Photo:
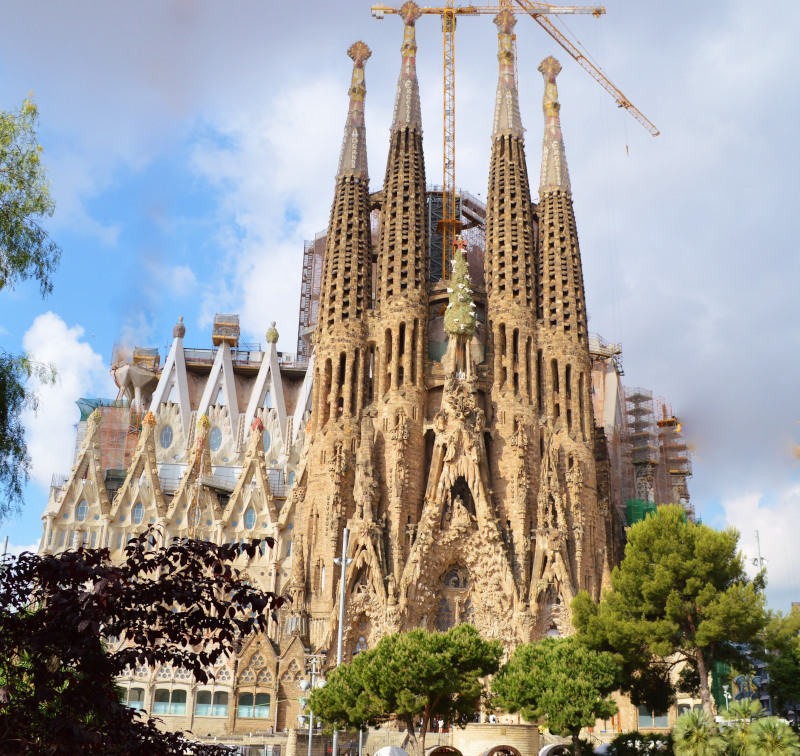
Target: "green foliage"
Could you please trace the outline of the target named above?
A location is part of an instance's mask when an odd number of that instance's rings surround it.
[[[18,112],[0,111],[0,289],[14,286],[17,281],[34,277],[39,283],[42,296],[52,291],[52,275],[59,261],[61,251],[38,222],[43,218],[52,216],[55,206],[41,159],[42,147],[38,144],[36,130],[39,110],[29,97],[22,104]]]
[[[674,756],[672,734],[643,733],[632,731],[618,734],[611,743],[611,749],[606,753],[610,756],[640,756],[644,753],[657,753],[661,756]]]
[[[20,280],[35,278],[39,283],[42,297],[52,291],[52,276],[62,252],[38,223],[41,218],[52,216],[55,207],[41,160],[42,147],[37,143],[36,128],[39,112],[31,99],[25,99],[18,112],[0,111],[0,291],[7,287],[12,288]],[[0,349],[0,521],[21,508],[23,485],[27,482],[30,465],[21,417],[24,409],[35,409],[38,396],[25,385],[33,376],[44,382],[53,382],[55,375],[53,369],[35,362],[28,355],[14,356]]]
[[[800,612],[795,611],[786,616],[778,614],[771,618],[764,635],[765,646],[771,652],[768,666],[769,680],[767,687],[769,693],[772,697],[776,710],[785,715],[790,711],[794,711],[800,704]]]
[[[27,553],[0,562],[0,754],[35,756],[70,756],[74,754],[106,756],[221,756],[228,749],[191,743],[181,734],[161,731],[155,719],[122,704],[117,678],[138,665],[154,667],[165,665],[188,671],[198,682],[208,683],[208,671],[252,631],[266,632],[270,614],[284,603],[282,598],[250,586],[232,564],[243,552],[252,559],[262,541],[222,545],[190,540],[158,548],[151,548],[152,527],[129,541],[123,561],[112,562],[108,549],[79,549],[43,556]],[[105,639],[113,637],[122,641],[109,648]],[[274,540],[264,539],[271,548]]]
[[[687,662],[695,666],[704,709],[709,716],[712,710],[708,674],[714,660],[737,660],[741,654],[734,645],[751,641],[763,628],[766,622],[765,601],[760,581],[749,582],[738,549],[738,534],[733,528],[721,532],[687,522],[682,507],[668,505],[630,528],[624,560],[612,573],[611,589],[596,606],[584,592],[573,603],[574,620],[583,642],[593,649],[614,651],[623,665],[622,688],[637,695],[642,703],[653,704],[650,695],[674,696],[669,674],[674,665]],[[663,710],[663,704],[652,708]]]
[[[474,713],[483,688],[482,678],[497,671],[502,654],[500,642],[483,640],[471,625],[460,625],[444,633],[432,633],[421,629],[387,636],[373,649],[360,654],[349,664],[342,665],[332,672],[325,687],[314,691],[309,701],[311,710],[324,720],[339,727],[359,727],[365,724],[375,724],[395,716],[405,724],[412,742],[416,743],[414,724],[417,719],[422,720],[422,736],[420,749],[424,749],[425,732],[432,717],[441,717],[453,724],[464,725]]]
[[[27,386],[30,379],[34,378],[40,382],[52,384],[56,376],[54,367],[33,361],[29,355],[15,356],[0,349],[0,522],[22,506],[23,485],[27,482],[30,465],[24,434],[24,427],[21,416],[24,410],[36,410],[38,403],[38,395]]]
[[[795,756],[800,755],[800,738],[786,722],[774,717],[757,720],[750,728],[746,738],[747,756],[776,756],[780,754]]]
[[[681,715],[672,731],[675,756],[724,756],[726,749],[725,739],[717,732],[712,720],[705,712],[693,710]]]
[[[497,697],[498,704],[510,712],[521,712],[525,718],[532,721],[543,720],[549,729],[558,734],[572,736],[575,746],[581,727],[594,725],[596,718],[605,719],[617,712],[617,705],[607,696],[614,690],[619,670],[618,665],[610,654],[595,652],[582,645],[574,638],[547,638],[539,642],[518,646],[493,681],[492,688]]]
[[[720,714],[726,722],[726,726],[721,732],[727,744],[727,756],[750,756],[750,750],[747,738],[753,724],[766,714],[759,701],[751,699],[739,701],[732,701],[728,708],[722,710]]]

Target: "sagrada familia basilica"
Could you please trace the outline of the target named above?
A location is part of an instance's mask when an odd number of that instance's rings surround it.
[[[496,16],[499,67],[485,208],[485,245],[476,251],[457,238],[450,268],[442,277],[431,275],[431,227],[415,54],[416,4],[408,1],[401,9],[404,32],[386,172],[381,190],[370,193],[364,120],[366,44],[358,41],[347,50],[353,64],[347,117],[324,248],[311,356],[305,362],[278,352],[275,323],[266,333],[266,347],[241,343],[237,316],[217,315],[210,348],[188,348],[180,321],[163,365],[157,350],[138,348],[115,359],[116,401],[80,400],[82,415],[73,470],[54,480],[44,519],[43,553],[81,545],[106,546],[118,557],[129,536],[152,524],[163,539],[191,537],[229,543],[271,535],[277,545],[238,565],[251,581],[291,598],[266,637],[250,637],[205,687],[171,669],[134,669],[121,683],[129,704],[165,716],[169,727],[219,734],[294,726],[307,654],[326,654],[330,665],[336,644],[343,533],[349,532],[343,631],[345,660],[389,633],[420,627],[440,631],[465,621],[510,648],[552,634],[571,633],[570,601],[582,589],[598,599],[623,546],[603,423],[596,427],[593,372],[580,253],[555,83],[561,66],[552,56],[542,61],[544,129],[537,203],[532,200],[514,69],[512,39],[515,17],[506,10]]]

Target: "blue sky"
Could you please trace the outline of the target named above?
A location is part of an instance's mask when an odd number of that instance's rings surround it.
[[[108,368],[114,343],[163,347],[170,342],[172,324],[183,315],[190,345],[207,346],[214,312],[239,312],[247,339],[260,342],[271,320],[278,322],[279,348],[294,352],[302,242],[326,226],[347,103],[350,63],[344,51],[359,37],[374,50],[366,69],[368,149],[373,187],[382,181],[402,33],[397,17],[373,20],[367,2],[309,0],[299,8],[266,0],[146,0],[138,2],[7,0],[2,11],[7,34],[0,52],[0,108],[13,109],[32,90],[41,112],[40,134],[58,208],[49,228],[64,252],[53,295],[42,301],[35,286],[25,284],[0,295],[0,343],[8,350],[28,349],[59,366],[60,384],[43,392],[39,415],[29,420],[33,473],[23,517],[0,526],[15,550],[36,543],[51,474],[70,469],[78,396],[113,394]],[[591,330],[623,344],[627,385],[647,387],[671,401],[696,452],[692,497],[699,514],[712,526],[738,526],[747,557],[755,556],[755,529],[770,571],[769,600],[779,609],[800,598],[793,534],[800,500],[800,468],[793,466],[799,427],[800,328],[797,303],[796,203],[800,182],[796,153],[800,7],[794,0],[775,0],[768,14],[746,0],[660,3],[639,0],[608,0],[603,18],[569,17],[567,25],[624,93],[663,133],[654,140],[528,18],[517,25],[521,108],[533,185],[538,172],[542,128],[540,60],[553,53],[563,64],[559,85],[564,133],[582,251]],[[496,28],[484,17],[459,21],[457,36],[457,184],[485,196],[496,73]],[[441,37],[438,19],[427,17],[418,22],[419,62],[428,181],[441,183]]]

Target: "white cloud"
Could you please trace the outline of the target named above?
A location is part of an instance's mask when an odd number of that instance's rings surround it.
[[[746,493],[737,497],[723,500],[722,504],[727,522],[738,529],[741,535],[740,546],[746,558],[748,571],[753,576],[756,571],[755,561],[760,551],[767,570],[767,595],[770,607],[787,611],[793,601],[800,601],[800,575],[798,568],[795,525],[797,512],[800,507],[800,485],[794,485],[780,492],[773,503],[768,503],[763,492]],[[760,544],[756,540],[757,531]]]
[[[116,396],[117,390],[101,357],[83,340],[84,330],[81,326],[69,327],[56,313],[48,312],[37,317],[23,337],[23,346],[37,361],[54,364],[58,374],[56,385],[38,387],[39,405],[36,414],[28,413],[25,420],[27,432],[27,444],[32,463],[31,479],[41,487],[49,486],[52,474],[68,472],[73,462],[76,432],[75,427],[78,417],[75,401],[84,396]]]

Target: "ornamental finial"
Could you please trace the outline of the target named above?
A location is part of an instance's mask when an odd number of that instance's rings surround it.
[[[416,70],[416,55],[417,47],[415,35],[415,23],[421,14],[419,6],[411,0],[401,6],[399,13],[404,23],[404,36],[401,48],[402,62],[400,75],[399,75],[393,115],[392,131],[398,131],[406,127],[412,127],[421,131],[421,113],[418,82]]]
[[[364,79],[364,65],[371,55],[371,50],[363,41],[357,41],[349,47],[347,53],[354,63],[349,92],[350,103],[346,122],[337,178],[348,176],[368,180],[366,145],[364,117],[364,101],[366,90]]]
[[[545,129],[543,143],[542,166],[540,180],[540,192],[561,190],[570,191],[570,183],[560,122],[560,106],[557,89],[556,78],[562,69],[558,61],[552,56],[548,56],[540,65],[538,69],[543,75],[545,86],[543,101],[543,109],[545,120]]]
[[[522,139],[524,133],[519,110],[519,98],[516,80],[513,38],[513,32],[516,21],[514,14],[504,7],[494,18],[498,33],[498,52],[499,72],[493,130],[493,138],[509,135]]]
[[[183,323],[183,316],[180,316],[178,323],[174,326],[173,331],[173,338],[184,338],[186,331],[185,325]]]
[[[276,328],[276,322],[272,321],[270,328],[266,331],[266,343],[271,344],[277,343],[279,336],[279,334]]]

